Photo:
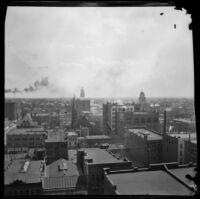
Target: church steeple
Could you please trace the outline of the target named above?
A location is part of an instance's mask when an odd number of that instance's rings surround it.
[[[76,102],[75,95],[72,100],[72,113],[71,124],[71,128],[74,129],[75,129],[76,125],[77,117]]]
[[[80,97],[83,98],[85,97],[85,93],[83,88],[82,86],[80,93]]]

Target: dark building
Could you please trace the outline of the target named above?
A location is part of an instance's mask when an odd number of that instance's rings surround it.
[[[150,164],[162,163],[162,136],[159,134],[153,131],[143,128],[136,128],[134,129],[128,129],[126,130],[125,141],[125,147],[127,152],[131,158],[132,162],[137,161],[144,165],[144,166],[148,166]]]
[[[32,195],[42,195],[42,183],[41,178],[43,163],[42,161],[38,161],[20,160],[13,160],[11,164],[5,172],[4,170],[4,192],[5,196],[22,196],[27,195],[25,196]]]
[[[4,109],[4,117],[7,118],[9,119],[7,120],[17,120],[18,118],[18,104],[16,102],[6,101],[5,100]]]
[[[185,181],[184,176],[184,172],[191,171],[195,167],[178,168],[178,165],[170,165],[173,166],[173,169],[169,170],[166,165],[152,165],[148,168],[142,168],[140,169],[136,168],[129,170],[113,171],[109,170],[109,169],[105,171],[104,184],[104,194],[109,195],[153,195],[153,196],[157,195],[168,196],[166,195],[187,196],[191,196],[195,194],[195,191]]]
[[[68,138],[63,131],[56,129],[52,131],[49,131],[48,133],[48,137],[45,141],[45,160],[47,165],[48,165],[57,160],[61,158],[68,159]]]
[[[88,194],[103,194],[103,189],[104,189],[103,185],[104,179],[104,173],[103,169],[105,168],[109,168],[112,170],[128,169],[132,168],[132,162],[126,159],[121,159],[112,153],[104,149],[96,148],[85,148],[83,149],[78,151],[77,156],[77,163],[80,167],[82,170],[84,175],[86,175],[87,179],[88,190]]]

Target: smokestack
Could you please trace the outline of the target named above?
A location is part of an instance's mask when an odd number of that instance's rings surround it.
[[[163,134],[166,134],[166,109],[164,112],[164,121]]]

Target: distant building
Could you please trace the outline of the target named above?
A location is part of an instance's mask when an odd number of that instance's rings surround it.
[[[41,177],[42,173],[43,163],[42,161],[38,161],[20,160],[14,160],[10,165],[6,171],[4,173],[4,192],[5,196],[23,196],[38,195],[42,195],[42,184]]]
[[[117,134],[117,114],[120,112],[134,112],[134,106],[132,105],[126,105],[118,103],[112,103],[108,102],[105,104],[103,104],[103,129],[105,133],[109,135],[113,135]]]
[[[145,166],[147,166],[150,164],[162,163],[162,136],[159,134],[153,131],[143,128],[135,128],[133,129],[128,129],[126,130],[125,141],[125,147],[127,151],[128,155],[129,153],[131,158],[134,164],[134,161],[138,161]]]
[[[80,97],[80,98],[84,98],[85,97],[85,93],[83,88],[81,88]]]
[[[44,146],[44,142],[46,138],[47,134],[47,132],[40,128],[26,128],[24,129],[21,128],[17,129],[13,129],[9,132],[8,132],[6,136],[7,144],[7,151],[10,153],[23,152],[23,151],[27,152],[29,149],[30,148],[43,148]]]
[[[155,164],[157,165],[152,165],[148,168],[144,168],[140,169],[137,168],[123,171],[112,171],[108,169],[105,171],[104,182],[104,194],[109,195],[147,195],[152,196],[159,195],[166,196],[170,195],[183,196],[191,196],[195,195],[195,191],[185,182],[184,176],[185,172],[190,171],[195,168],[193,167],[180,168],[174,165],[174,169],[169,170],[166,165],[159,165]]]
[[[45,158],[46,164],[48,165],[57,160],[61,158],[68,159],[68,138],[63,131],[56,129],[52,131],[49,131],[48,133],[48,137],[45,141],[45,153],[46,151]]]
[[[196,130],[196,122],[194,121],[189,120],[185,119],[173,119],[171,123],[171,124],[173,127],[173,131],[184,132],[195,132]]]
[[[109,143],[111,139],[112,138],[106,135],[91,135],[89,136],[85,136],[85,146],[90,147],[97,147],[101,145],[99,144],[105,143]]]
[[[16,125],[18,129],[19,128],[33,128],[38,127],[38,123],[34,121],[33,121],[32,117],[30,113],[28,113],[23,116],[25,117],[23,117],[19,120],[18,120]]]
[[[76,100],[76,107],[77,115],[80,116],[81,115],[83,111],[89,111],[90,113],[90,99],[83,98],[79,98],[77,99]]]
[[[4,106],[4,117],[8,118],[8,120],[17,120],[18,118],[18,113],[19,115],[18,111],[19,113],[18,104],[15,102],[9,101],[5,101]]]
[[[160,130],[159,113],[155,112],[123,112],[121,111],[117,113],[116,118],[116,133],[119,135],[123,135],[124,133],[124,129],[126,128],[130,128],[145,127],[151,130],[155,131],[160,132]]]
[[[45,165],[44,176],[42,180],[43,190],[44,195],[85,195],[87,194],[86,183],[86,177],[81,174],[78,169],[76,164],[72,161],[67,160],[62,158],[61,158],[46,166]]]
[[[76,149],[77,148],[78,140],[77,141],[78,136],[77,133],[73,132],[67,132],[68,140],[68,149]]]
[[[102,194],[104,189],[103,183],[104,181],[104,173],[103,168],[110,168],[111,170],[115,170],[128,169],[132,168],[132,163],[126,159],[121,159],[110,152],[110,153],[104,149],[96,148],[85,148],[83,149],[78,151],[77,156],[77,164],[82,170],[84,175],[88,176],[87,177],[88,194]]]
[[[146,98],[144,93],[143,90],[140,94],[139,98],[140,112],[144,112],[147,111],[147,107]]]

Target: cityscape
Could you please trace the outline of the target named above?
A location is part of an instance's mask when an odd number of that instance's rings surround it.
[[[193,92],[192,57],[188,43],[191,38],[190,32],[185,31],[185,26],[188,16],[183,13],[178,14],[171,8],[155,8],[146,12],[150,25],[148,26],[141,14],[144,10],[128,8],[106,8],[81,8],[62,10],[58,8],[52,9],[53,16],[49,9],[36,10],[10,7],[7,14],[6,29],[5,99],[4,108],[4,196],[15,196],[89,195],[157,195],[194,196],[198,191],[197,186],[193,180],[197,172],[197,145],[195,112]],[[177,20],[178,34],[182,33],[186,39],[180,40],[169,22],[175,15]],[[161,11],[169,15],[167,19],[160,21]],[[173,50],[177,53],[177,58],[170,54]],[[43,16],[41,21],[36,20],[38,15]],[[168,37],[172,37],[172,42],[165,41]],[[132,30],[136,35],[132,41]],[[149,33],[145,36],[141,36],[145,31]],[[181,55],[186,60],[180,61]],[[161,25],[165,32],[160,30]],[[133,26],[130,18],[134,21]],[[176,46],[173,41],[177,41]],[[46,44],[51,41],[51,45]]]

